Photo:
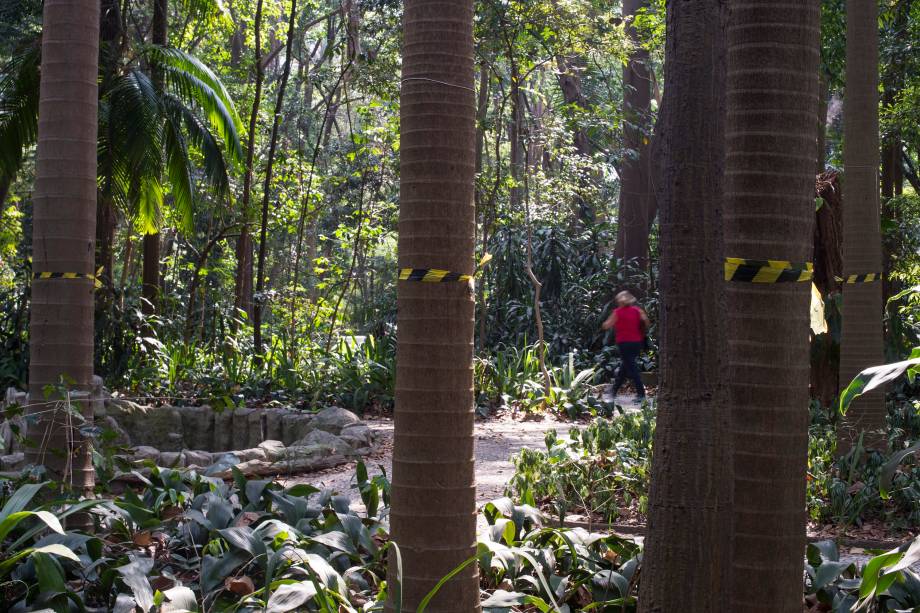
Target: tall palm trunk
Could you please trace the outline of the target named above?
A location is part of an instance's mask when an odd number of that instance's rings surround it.
[[[727,313],[730,363],[729,374],[735,460],[733,600],[724,610],[771,613],[799,613],[802,609],[803,552],[805,545],[805,498],[809,389],[809,283],[731,283],[727,287]],[[820,25],[820,0],[775,3],[769,0],[732,0],[729,31],[727,152],[725,212],[725,256],[761,260],[812,261],[813,234]]]
[[[657,156],[662,161],[658,197],[661,207],[661,294],[664,302],[675,307],[662,310],[662,344],[661,383],[649,505],[649,518],[639,602],[641,612],[680,612],[700,613],[725,610],[724,603],[730,585],[731,455],[727,391],[723,380],[725,347],[721,214],[724,150],[726,1],[700,0],[692,2],[668,2],[664,101],[658,122]],[[689,591],[674,588],[693,585]]]
[[[473,289],[465,282],[428,283],[400,281],[397,288],[398,335],[392,508],[390,518],[393,538],[401,548],[403,565],[402,586],[403,610],[415,610],[422,598],[441,578],[476,552],[473,422]],[[399,268],[437,268],[470,275],[473,271],[474,231],[475,112],[472,0],[405,0],[401,106],[401,166],[399,244]],[[470,565],[444,586],[428,610],[443,612],[471,613],[480,610],[477,565]],[[390,585],[397,585],[395,557],[390,557]]]
[[[160,292],[160,232],[144,234],[143,243],[142,296],[143,296],[142,311],[146,316],[157,312]],[[153,0],[153,8],[151,42],[155,45],[166,46],[168,42],[168,0]],[[163,76],[160,70],[154,69],[152,73],[152,79],[157,89],[162,89]]]
[[[98,43],[99,39],[99,0],[46,0],[44,4],[38,134],[33,223],[33,272],[93,274],[97,187],[96,176]],[[41,415],[30,427],[29,436],[38,446],[27,448],[30,462],[44,463],[54,478],[69,481],[89,492],[93,486],[93,471],[88,443],[78,433],[79,418],[62,412],[47,412],[45,388],[66,382],[71,389],[88,392],[93,382],[93,281],[87,278],[50,278],[33,280],[31,304],[29,389],[31,412]],[[86,401],[81,408],[90,418],[93,410]]]
[[[878,3],[863,0],[847,0],[846,90],[844,97],[844,124],[843,249],[844,276],[880,272],[883,264],[880,227],[878,167],[879,161],[878,110]],[[882,316],[882,283],[844,284],[843,297],[840,371],[842,385],[846,385],[861,369],[884,363]],[[883,388],[861,396],[850,406],[843,441],[852,440],[860,433],[883,429],[887,423]],[[885,436],[869,436],[866,443],[878,447],[885,447]]]
[[[623,112],[625,145],[633,154],[624,159],[620,168],[621,183],[616,247],[615,256],[623,258],[637,259],[640,266],[644,267],[648,258],[648,242],[653,196],[651,186],[651,175],[648,130],[651,96],[651,79],[649,67],[649,52],[640,47],[639,35],[630,21],[626,31],[635,47],[623,72],[624,90]],[[623,0],[623,17],[635,18],[640,8],[648,5],[647,0]]]

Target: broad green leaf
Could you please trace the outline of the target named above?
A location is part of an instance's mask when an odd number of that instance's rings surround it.
[[[282,613],[296,609],[300,607],[317,595],[317,589],[311,581],[303,581],[292,583],[284,583],[274,590],[269,598],[265,611],[265,613]]]
[[[197,600],[194,593],[190,588],[183,586],[176,586],[163,592],[166,600],[161,609],[161,613],[173,613],[198,612],[198,607]]]
[[[860,585],[859,592],[860,599],[866,598],[872,594],[878,593],[878,586],[880,575],[888,566],[893,565],[899,561],[903,555],[901,552],[890,552],[872,558],[867,564],[863,571],[863,579]]]
[[[46,553],[35,551],[32,556],[35,566],[36,574],[38,581],[39,592],[58,593],[66,592],[65,578],[62,569],[52,556]]]
[[[899,451],[892,454],[882,467],[879,474],[879,491],[880,495],[883,499],[887,499],[891,496],[889,493],[895,473],[900,465],[908,456],[913,455],[920,451],[920,443]]]
[[[148,579],[148,576],[153,567],[153,559],[137,557],[127,564],[117,568],[117,572],[121,575],[124,582],[131,590],[137,605],[144,611],[148,611],[153,605],[154,596],[153,591]]]
[[[481,607],[511,607],[523,604],[527,596],[526,594],[519,592],[511,592],[499,589],[481,603]]]
[[[849,406],[857,397],[881,386],[895,379],[912,367],[920,364],[920,357],[899,362],[870,368],[859,373],[841,393],[838,410],[841,414],[845,414]]]
[[[60,534],[64,534],[64,530],[56,516],[48,511],[19,511],[6,516],[0,523],[0,543],[4,540],[12,529],[23,520],[29,517],[36,517],[41,520],[50,528],[54,531]]]
[[[818,590],[832,583],[844,572],[853,565],[850,563],[828,561],[821,564],[816,571],[813,589]]]
[[[34,484],[26,484],[19,487],[10,497],[0,512],[0,520],[3,520],[12,514],[24,510],[32,499],[48,482]]]
[[[69,559],[76,562],[80,562],[80,558],[69,548],[60,544],[51,544],[40,547],[30,550],[35,553],[40,553],[49,554]]]

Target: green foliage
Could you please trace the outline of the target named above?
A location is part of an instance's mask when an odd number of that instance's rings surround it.
[[[524,449],[511,459],[516,471],[508,486],[508,494],[528,503],[552,509],[561,522],[568,514],[577,514],[610,522],[622,517],[631,518],[646,511],[651,465],[651,447],[654,430],[654,410],[646,404],[639,412],[622,415],[610,420],[598,418],[586,429],[572,428],[567,436],[560,437],[553,431],[547,432],[546,451]]]
[[[44,484],[25,484],[12,491],[0,513],[0,541],[6,554],[0,566],[0,578],[11,577],[0,585],[0,593],[11,611],[43,606],[66,611],[68,601],[79,607],[121,608],[139,606],[143,611],[166,604],[186,610],[269,610],[362,611],[373,607],[384,583],[386,534],[377,511],[361,517],[349,509],[349,498],[301,484],[286,488],[268,481],[248,481],[237,473],[232,484],[193,473],[149,466],[147,474],[134,473],[143,489],[140,495],[129,489],[113,501],[97,500],[74,505],[56,499],[34,510],[25,510]],[[63,529],[57,519],[91,509],[96,519],[98,537]],[[382,475],[362,482],[362,495],[386,498],[388,484]]]
[[[834,613],[845,613],[861,611],[902,611],[915,610],[920,604],[920,578],[910,567],[920,561],[920,538],[888,552],[880,552],[860,568],[854,561],[841,561],[836,543],[832,541],[822,541],[808,545],[806,561],[806,580],[805,584],[806,604],[814,604]]]
[[[582,528],[552,528],[543,526],[544,518],[535,508],[525,505],[515,505],[508,497],[487,503],[482,510],[490,527],[480,538],[478,549],[481,576],[489,595],[482,603],[484,612],[493,613],[527,605],[542,612],[569,610],[589,611],[599,610],[635,611],[639,570],[639,548],[634,542],[615,535],[590,533]]]

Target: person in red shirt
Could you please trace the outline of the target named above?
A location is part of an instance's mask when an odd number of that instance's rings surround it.
[[[615,340],[621,356],[621,365],[613,385],[613,396],[616,396],[620,388],[628,377],[633,381],[639,400],[645,399],[645,390],[641,379],[641,375],[636,361],[644,347],[645,333],[649,326],[649,320],[646,314],[637,304],[636,298],[629,291],[620,291],[615,298],[618,306],[604,322],[601,327],[605,330],[615,329]]]

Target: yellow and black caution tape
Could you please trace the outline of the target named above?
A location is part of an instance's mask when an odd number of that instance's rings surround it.
[[[796,263],[780,260],[756,260],[740,258],[725,258],[725,281],[760,283],[781,283],[810,281],[813,276],[813,263]]]
[[[465,282],[472,280],[472,275],[462,274],[445,270],[437,269],[402,268],[399,273],[399,280],[403,281],[426,282],[434,283],[445,282]]]
[[[463,274],[440,269],[414,268],[401,268],[399,271],[399,280],[403,281],[424,282],[436,283],[447,282],[467,282],[472,280],[474,276],[479,274],[485,266],[491,261],[493,256],[489,253],[485,253],[477,265],[474,275]]]
[[[844,278],[840,277],[834,277],[839,283],[852,284],[869,283],[882,280],[882,273],[868,273],[864,274],[859,274],[849,275]]]
[[[70,272],[33,272],[32,279],[87,279],[91,280],[96,288],[100,288],[102,284],[97,274],[93,274]]]

